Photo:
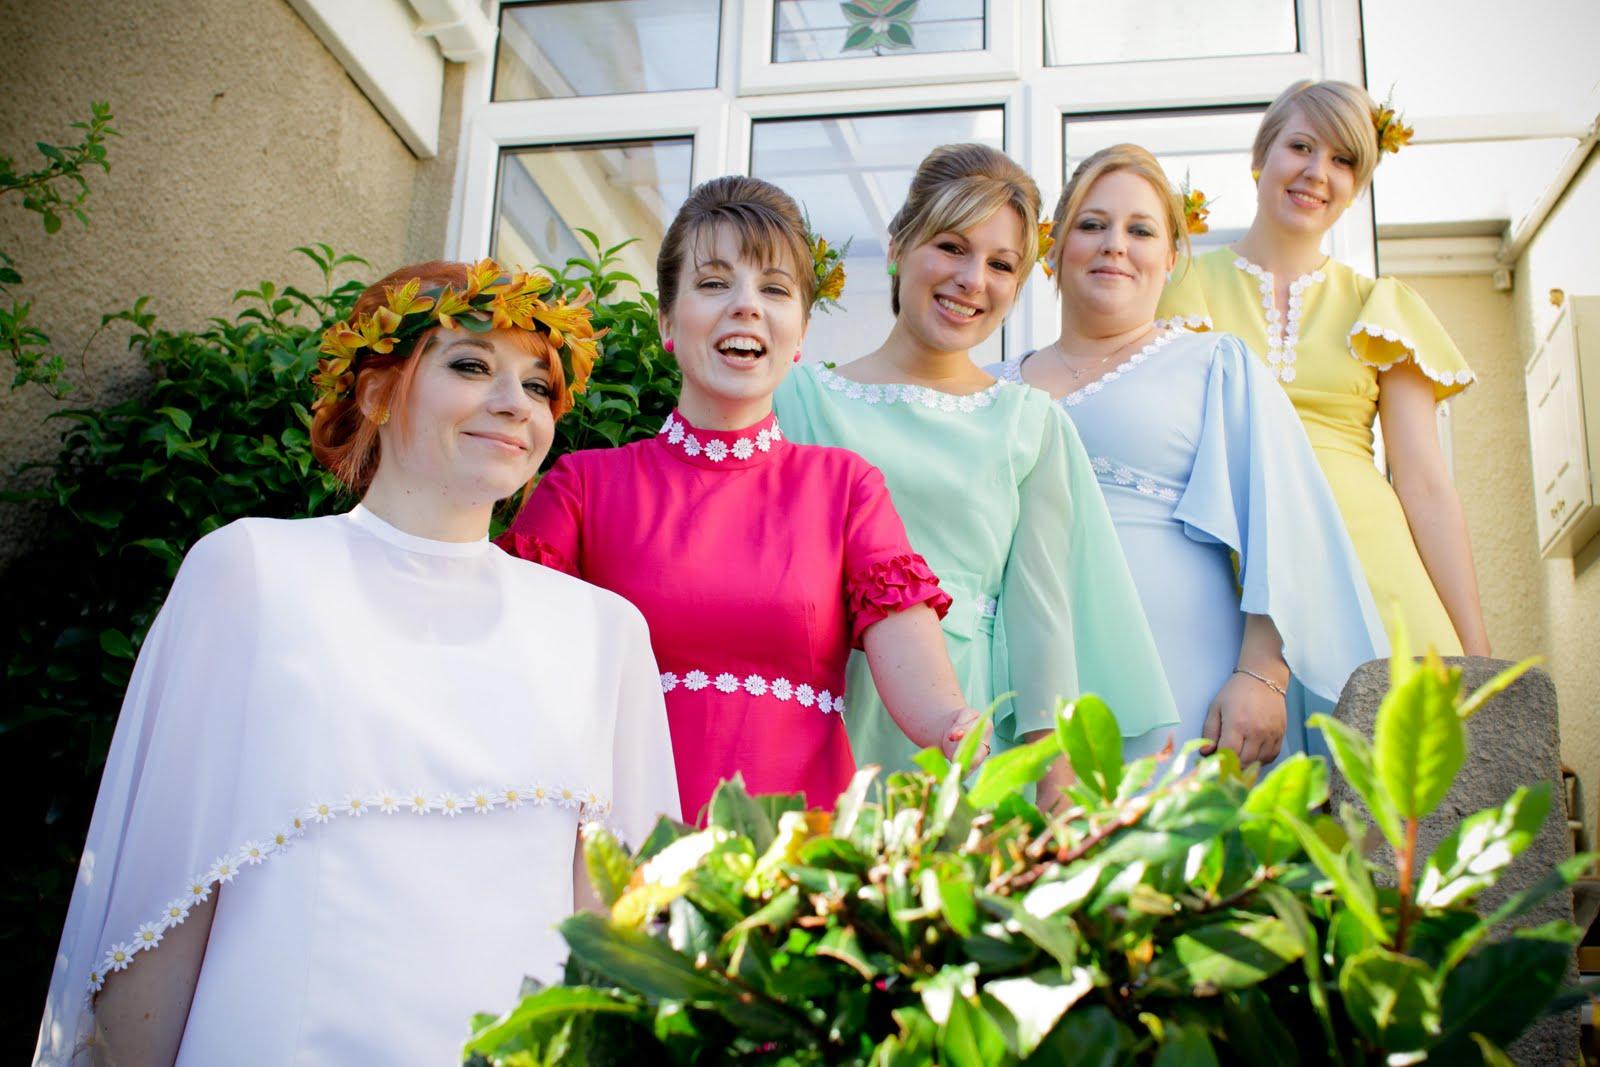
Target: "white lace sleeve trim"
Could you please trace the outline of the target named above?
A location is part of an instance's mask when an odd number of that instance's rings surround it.
[[[407,792],[383,789],[349,793],[340,801],[316,801],[292,817],[287,824],[263,838],[248,840],[232,851],[217,858],[207,870],[191,876],[181,892],[166,904],[159,916],[140,925],[129,940],[108,945],[99,964],[88,976],[87,993],[98,993],[110,973],[127,970],[139,954],[158,948],[166,932],[186,921],[192,908],[208,900],[215,888],[230,883],[247,868],[261,865],[285,852],[312,827],[344,819],[360,818],[370,812],[382,817],[406,814],[454,817],[469,813],[484,815],[496,810],[554,806],[578,812],[581,823],[604,821],[613,808],[609,799],[592,790],[567,786],[534,784],[529,786],[477,787],[465,792],[417,790]]]
[[[870,384],[855,382],[825,368],[816,371],[817,381],[831,391],[841,393],[850,399],[863,401],[868,404],[897,403],[922,406],[934,410],[953,413],[972,413],[991,406],[998,392],[1006,383],[998,382],[977,393],[957,395],[926,387],[906,384]]]
[[[1436,371],[1419,358],[1416,346],[1412,340],[1394,330],[1379,325],[1358,320],[1351,328],[1347,345],[1351,356],[1366,365],[1373,366],[1380,371],[1387,371],[1400,362],[1413,361],[1420,371],[1430,379],[1447,387],[1468,385],[1476,381],[1476,374],[1468,368],[1457,371]],[[1388,363],[1376,364],[1362,358],[1354,349],[1354,339],[1362,333],[1399,345],[1405,349],[1407,354],[1405,358]]]
[[[1169,502],[1176,502],[1180,495],[1177,490],[1160,484],[1152,478],[1124,464],[1119,463],[1107,457],[1097,455],[1090,458],[1091,467],[1102,481],[1107,480],[1116,485],[1132,489],[1138,493]]]
[[[843,693],[835,694],[826,688],[819,689],[809,684],[795,684],[786,677],[767,678],[763,675],[752,673],[742,677],[727,671],[714,674],[700,669],[693,669],[681,674],[674,672],[663,672],[660,677],[663,694],[669,693],[680,687],[692,692],[698,692],[709,687],[728,695],[743,692],[755,697],[768,696],[783,702],[793,700],[803,707],[816,707],[820,712],[842,714],[845,708]]]

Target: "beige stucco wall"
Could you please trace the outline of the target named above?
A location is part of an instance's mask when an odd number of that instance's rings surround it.
[[[1550,669],[1561,702],[1563,759],[1579,770],[1584,787],[1585,820],[1595,841],[1600,800],[1600,540],[1595,540],[1576,559],[1539,562],[1540,587]],[[1550,288],[1560,288],[1570,295],[1600,295],[1600,154],[1592,154],[1518,262],[1515,269],[1514,310],[1519,348],[1529,354],[1552,325],[1556,311],[1547,298]],[[1530,509],[1530,497],[1524,496],[1517,510]],[[1600,412],[1588,412],[1589,419],[1600,418]]]
[[[363,256],[381,270],[443,253],[460,98],[461,68],[448,65],[440,158],[418,161],[285,0],[86,0],[66,6],[29,0],[0,0],[0,150],[33,169],[33,141],[69,142],[68,122],[88,116],[90,100],[110,101],[121,136],[110,143],[111,174],[92,173],[91,228],[69,223],[53,238],[10,197],[0,203],[0,246],[13,256],[35,303],[34,318],[64,352],[78,353],[101,316],[147,294],[163,325],[188,328],[227,310],[233,290],[267,279],[309,287],[320,279],[291,248],[318,240]],[[55,405],[37,387],[10,393],[8,366],[0,383],[0,469],[8,485],[16,463],[50,456],[58,431],[43,419]],[[125,349],[125,331],[112,329],[88,349],[78,402],[99,403],[135,389],[143,371]],[[10,557],[27,536],[27,509],[0,504],[0,561]]]

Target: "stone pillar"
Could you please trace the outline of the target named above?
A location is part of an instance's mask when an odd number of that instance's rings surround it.
[[[1467,722],[1468,757],[1462,771],[1437,811],[1421,824],[1418,841],[1423,855],[1429,854],[1467,815],[1502,804],[1519,786],[1550,782],[1553,803],[1542,830],[1496,884],[1477,899],[1480,912],[1492,911],[1514,893],[1529,886],[1572,855],[1560,770],[1557,704],[1554,687],[1547,674],[1535,668],[1489,702]],[[1575,1011],[1539,1020],[1507,1050],[1519,1065],[1561,1065],[1579,1062],[1579,1014]],[[1388,661],[1373,661],[1356,670],[1343,691],[1334,716],[1371,739],[1378,707],[1389,687]],[[1470,692],[1510,665],[1507,661],[1463,656],[1445,661],[1462,669],[1464,691]],[[1571,891],[1550,896],[1519,923],[1530,928],[1557,919],[1573,921],[1573,904]],[[1343,802],[1354,803],[1370,821],[1371,815],[1335,767],[1330,767],[1330,803],[1335,812]],[[1394,857],[1386,841],[1378,837],[1377,860],[1392,867]],[[1568,976],[1576,980],[1575,959]]]

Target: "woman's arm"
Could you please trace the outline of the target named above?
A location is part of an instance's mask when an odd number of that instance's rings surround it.
[[[863,645],[876,687],[890,716],[911,741],[920,747],[938,746],[947,757],[952,755],[980,714],[967,704],[950,662],[938,616],[925,602],[885,616],[863,631]],[[978,763],[989,753],[987,735],[978,750]]]
[[[1283,658],[1281,636],[1269,616],[1247,613],[1237,672],[1231,675],[1210,704],[1201,735],[1211,743],[1213,752],[1217,748],[1231,749],[1238,754],[1241,765],[1269,762],[1279,754],[1286,729],[1285,691],[1291,674]]]
[[[191,908],[187,920],[167,930],[158,946],[139,955],[130,969],[108,975],[94,1006],[95,1030],[92,1042],[92,1062],[100,1067],[170,1067],[177,1058],[208,940],[217,901],[223,889],[220,885],[208,900]]]
[[[1380,375],[1379,411],[1394,487],[1422,561],[1468,655],[1490,656],[1465,519],[1459,498],[1450,477],[1438,439],[1435,418],[1436,404],[1433,383],[1411,362],[1398,364]]]

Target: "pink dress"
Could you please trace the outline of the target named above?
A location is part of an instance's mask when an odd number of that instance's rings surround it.
[[[802,792],[810,806],[831,805],[855,770],[842,715],[846,660],[870,626],[893,613],[926,602],[942,616],[951,602],[921,556],[913,550],[878,470],[852,451],[788,443],[772,415],[750,428],[730,432],[699,430],[674,411],[655,438],[616,448],[564,455],[543,478],[500,544],[505,550],[622,594],[644,614],[660,668],[684,817],[700,814],[719,781],[740,772],[751,793]]]

